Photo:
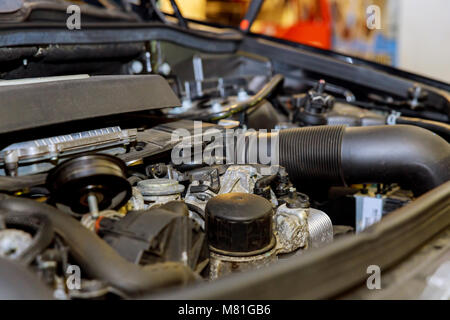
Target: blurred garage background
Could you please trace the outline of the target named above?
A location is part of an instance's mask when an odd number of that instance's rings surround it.
[[[446,0],[277,0],[266,0],[251,28],[251,32],[264,34],[339,52],[393,66],[450,83],[450,1]],[[241,23],[251,0],[175,0],[185,18],[238,27]],[[172,7],[169,0],[159,0],[160,8],[167,13],[172,13]]]

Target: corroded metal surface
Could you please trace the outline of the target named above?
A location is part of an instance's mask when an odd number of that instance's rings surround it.
[[[210,280],[214,280],[218,278],[231,273],[247,271],[248,270],[261,268],[269,265],[277,261],[276,250],[276,247],[267,252],[259,255],[243,257],[236,257],[221,255],[210,251]]]
[[[288,253],[307,246],[309,237],[308,218],[309,212],[309,208],[287,208],[285,203],[277,209],[274,219],[274,224],[275,234],[277,238],[277,243],[278,253]]]

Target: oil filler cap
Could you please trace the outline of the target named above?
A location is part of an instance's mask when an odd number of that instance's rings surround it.
[[[206,230],[211,251],[221,254],[232,256],[247,256],[260,254],[271,249],[276,244],[272,232],[272,219],[273,211],[271,203],[263,197],[252,194],[242,193],[230,193],[219,195],[209,200],[206,206]]]

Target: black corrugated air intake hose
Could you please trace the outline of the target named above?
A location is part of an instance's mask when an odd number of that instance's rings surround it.
[[[105,281],[110,285],[128,296],[135,296],[172,286],[185,284],[195,279],[194,272],[182,264],[169,262],[145,266],[140,266],[127,261],[102,239],[70,216],[51,206],[28,199],[7,196],[0,194],[0,210],[6,211],[10,214],[22,215],[26,214],[31,215],[35,214],[47,217],[52,223],[54,231],[63,238],[65,242],[70,248],[70,254],[88,276]],[[168,203],[166,209],[163,205],[157,210],[173,210],[168,206],[178,205],[178,203],[174,204]]]
[[[401,116],[396,119],[396,124],[415,125],[429,130],[437,134],[443,138],[448,142],[450,142],[450,125],[446,123],[418,118],[408,117]]]
[[[280,130],[279,135],[279,160],[281,165],[285,167],[293,181],[325,181],[329,183],[349,184],[362,183],[397,183],[412,190],[418,195],[423,193],[445,182],[450,179],[450,146],[445,140],[429,131],[418,127],[405,125],[395,126],[350,127],[340,126],[321,126]]]

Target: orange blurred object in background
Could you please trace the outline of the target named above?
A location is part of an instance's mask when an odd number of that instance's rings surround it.
[[[332,25],[330,7],[327,0],[319,0],[320,19],[311,15],[308,20],[300,20],[296,23],[288,28],[276,27],[275,37],[316,47],[324,49],[331,49],[332,43]]]

